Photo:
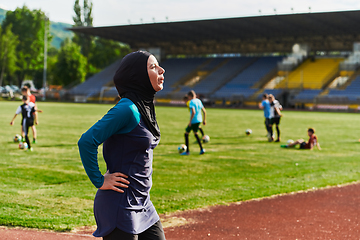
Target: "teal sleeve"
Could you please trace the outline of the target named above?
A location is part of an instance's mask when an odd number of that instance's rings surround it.
[[[108,111],[103,117],[82,135],[78,142],[79,151],[82,163],[87,174],[92,183],[98,188],[102,186],[104,181],[104,177],[100,172],[97,158],[98,152],[98,146],[111,136],[115,134],[123,134],[131,131],[140,123],[140,114],[136,106],[128,99],[121,99],[119,103]]]

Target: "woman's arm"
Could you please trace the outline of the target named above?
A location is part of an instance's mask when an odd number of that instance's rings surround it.
[[[98,146],[111,136],[116,134],[129,132],[136,127],[140,120],[140,115],[136,107],[131,106],[122,104],[117,104],[114,108],[110,109],[106,115],[83,134],[78,142],[78,145],[81,159],[86,172],[91,181],[95,187],[103,189],[111,189],[116,190],[112,187],[119,186],[118,181],[126,184],[130,183],[125,179],[127,176],[121,173],[106,173],[102,175],[99,169],[98,161],[97,157],[98,153]],[[117,191],[122,192],[119,188]]]

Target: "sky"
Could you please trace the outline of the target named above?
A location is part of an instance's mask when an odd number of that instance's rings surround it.
[[[160,22],[166,22],[221,18],[283,14],[318,12],[356,10],[360,10],[360,1],[356,0],[273,0],[180,0],[115,0],[92,0],[93,4],[93,26],[108,26]],[[0,0],[0,8],[8,10],[13,10],[24,5],[31,9],[41,9],[53,22],[62,22],[72,24],[73,8],[75,0]],[[80,0],[80,3],[84,2]]]

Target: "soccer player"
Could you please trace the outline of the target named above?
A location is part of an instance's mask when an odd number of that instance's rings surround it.
[[[192,130],[194,133],[194,135],[199,145],[200,149],[200,154],[204,154],[205,150],[202,146],[201,141],[198,135],[199,126],[202,121],[203,125],[206,125],[206,111],[200,99],[197,99],[196,96],[195,92],[192,90],[188,93],[188,97],[190,100],[189,106],[190,110],[190,120],[188,125],[186,129],[185,130],[185,143],[187,147],[187,148],[186,152],[185,152],[180,155],[188,155],[190,154],[189,147],[189,134]],[[202,118],[202,112],[204,116]]]
[[[270,104],[271,108],[270,117],[270,127],[272,131],[272,127],[275,123],[276,127],[277,135],[277,140],[274,142],[280,142],[280,128],[279,130],[280,119],[282,115],[281,113],[282,107],[278,100],[276,100],[274,96],[271,94],[270,93],[268,97]]]
[[[17,115],[21,113],[22,115],[22,124],[21,122],[22,127],[22,131],[23,131],[25,136],[25,140],[28,146],[27,152],[28,151],[33,151],[33,149],[30,144],[30,139],[29,141],[28,133],[29,127],[34,126],[34,120],[37,125],[37,114],[35,104],[32,102],[30,102],[30,98],[24,95],[22,99],[23,103],[21,106],[19,106],[11,122],[10,123],[12,126]]]
[[[35,107],[35,109],[37,109],[36,102],[36,97],[32,94],[31,93],[30,88],[26,86],[25,86],[21,88],[22,95],[28,97],[30,102],[34,103]],[[31,127],[33,135],[33,143],[37,143],[37,133],[35,125],[32,125]],[[22,137],[24,137],[24,134],[23,129],[22,127],[21,132]],[[38,112],[42,112],[42,110],[35,110]]]
[[[265,121],[265,125],[267,132],[267,137],[269,141],[273,141],[273,133],[270,121],[270,116],[271,108],[270,103],[268,99],[268,94],[264,93],[262,97],[262,99],[263,99],[261,103],[259,103],[259,108],[262,109],[263,109],[264,113]]]
[[[310,128],[308,129],[308,133],[309,139],[306,143],[304,139],[299,139],[292,143],[285,145],[281,145],[281,147],[286,148],[295,147],[293,146],[300,145],[300,149],[307,149],[312,150],[314,147],[315,145],[320,151],[321,149],[320,144],[319,144],[317,136],[316,137],[315,132],[314,128]]]
[[[188,95],[185,95],[183,98],[183,100],[190,112],[190,108],[189,107],[191,99],[189,99]],[[201,126],[201,123],[199,126],[199,129],[198,129],[200,132],[203,138],[204,136],[205,135],[203,130]]]

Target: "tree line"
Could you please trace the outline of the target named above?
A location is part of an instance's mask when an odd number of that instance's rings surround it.
[[[47,39],[47,85],[60,85],[67,87],[75,85],[82,82],[87,78],[93,75],[123,56],[130,52],[130,47],[125,44],[107,39],[87,35],[79,33],[75,33],[73,39],[65,39],[61,45],[60,49],[51,46],[50,22],[45,13],[40,10],[30,10],[26,5],[13,11],[8,11],[0,27],[0,86],[8,84],[20,86],[23,80],[33,80],[36,87],[41,89],[43,80],[45,36]],[[75,0],[74,6],[73,27],[89,27],[93,26],[93,18],[92,13],[93,5],[91,0],[84,0],[81,6],[80,0]]]

